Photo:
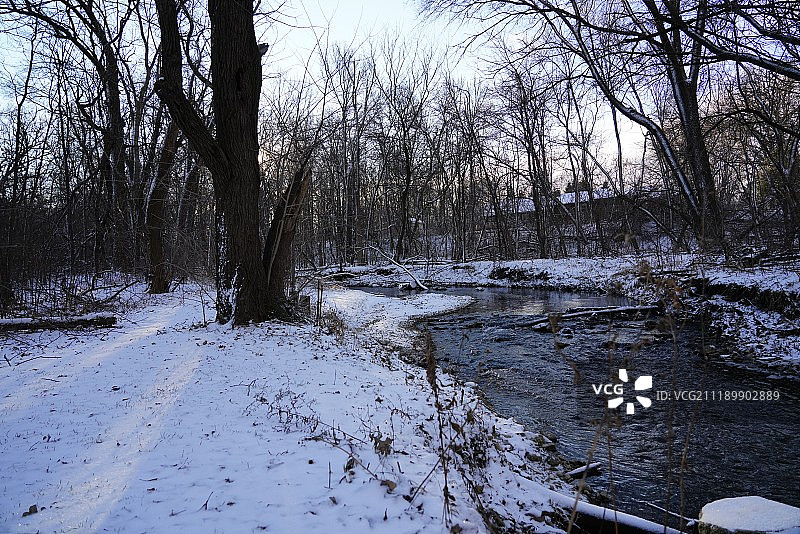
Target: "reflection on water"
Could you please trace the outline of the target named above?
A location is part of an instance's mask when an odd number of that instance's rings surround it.
[[[447,293],[472,295],[477,301],[467,309],[427,321],[440,363],[462,379],[477,382],[499,414],[513,417],[531,430],[551,432],[559,438],[559,451],[568,458],[585,460],[594,440],[601,436],[592,460],[603,462],[603,477],[591,479],[593,488],[610,491],[609,463],[614,477],[610,492],[621,510],[659,521],[665,517],[648,502],[695,518],[705,503],[721,498],[744,495],[759,495],[800,507],[800,472],[795,461],[800,450],[800,390],[797,383],[775,383],[760,375],[703,360],[697,349],[702,345],[702,330],[693,323],[670,328],[654,317],[633,321],[603,319],[562,323],[560,335],[534,331],[525,324],[548,313],[579,307],[634,304],[625,298],[548,291],[493,289],[450,289]],[[598,423],[604,417],[606,396],[595,394],[592,385],[611,384],[621,368],[627,369],[631,383],[640,375],[652,375],[653,389],[644,393],[653,401],[646,409],[634,400],[632,384],[625,389],[625,401],[634,401],[635,414],[625,414],[625,404],[615,413],[607,432],[598,433]],[[725,391],[779,392],[780,399],[771,401],[714,401],[709,397],[723,395]],[[677,391],[703,392],[710,400],[671,402],[657,399],[658,392]]]

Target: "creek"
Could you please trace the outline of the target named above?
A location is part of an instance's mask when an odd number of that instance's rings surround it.
[[[438,363],[463,381],[475,382],[495,411],[524,425],[527,429],[556,437],[558,453],[566,459],[602,463],[602,475],[588,479],[593,489],[606,492],[616,509],[675,526],[656,506],[696,519],[704,504],[725,497],[757,495],[800,507],[800,385],[792,381],[778,382],[761,373],[735,368],[702,356],[702,347],[711,343],[698,323],[672,324],[660,317],[616,318],[609,316],[563,320],[555,326],[561,332],[536,331],[529,326],[533,320],[581,307],[630,306],[636,303],[622,297],[526,289],[484,288],[452,288],[444,293],[471,296],[475,303],[456,312],[427,319],[421,326],[430,330]],[[614,411],[607,408],[609,397],[602,388],[610,393],[622,390],[623,404]],[[634,392],[634,381],[644,374],[652,377],[652,388]],[[363,288],[370,291],[397,296],[395,289]],[[620,368],[629,376],[627,384],[619,380]],[[647,397],[649,408],[643,405],[635,396]],[[629,401],[634,413],[627,413]]]

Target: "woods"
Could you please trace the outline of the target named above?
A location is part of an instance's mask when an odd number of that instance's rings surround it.
[[[279,62],[261,38],[267,28],[284,24],[279,7],[250,2],[198,2],[159,0],[155,4],[67,0],[0,2],[7,56],[0,116],[0,314],[9,316],[39,290],[95,283],[109,270],[147,278],[153,293],[165,292],[184,279],[215,280],[217,321],[239,324],[293,315],[293,270],[381,262],[388,253],[394,261],[550,258],[701,250],[734,261],[757,252],[797,253],[800,223],[800,65],[798,58],[800,10],[788,0],[759,4],[667,0],[580,5],[571,1],[475,2],[468,0],[430,0],[423,5],[426,15],[470,27],[472,46],[463,51],[438,47],[422,39],[387,34],[359,45],[333,42],[319,34],[300,74]],[[477,67],[469,73],[455,61],[462,52]]]
[[[611,527],[653,532],[755,531],[800,529],[797,459],[800,442],[800,9],[798,1],[660,0],[418,0],[414,2],[199,0],[0,0],[0,344],[2,428],[0,531],[267,532],[569,532]]]

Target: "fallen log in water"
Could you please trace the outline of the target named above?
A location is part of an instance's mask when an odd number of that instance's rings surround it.
[[[117,320],[115,316],[106,314],[89,314],[78,316],[56,317],[22,318],[0,319],[0,332],[52,330],[94,327],[94,328],[115,326]]]
[[[546,490],[550,503],[565,510],[569,514],[573,516],[576,524],[588,532],[594,532],[626,534],[644,534],[648,533],[665,534],[681,534],[678,530],[635,516],[579,500],[573,496],[561,494],[552,490]]]
[[[659,311],[659,307],[655,305],[643,305],[641,306],[592,307],[590,308],[577,308],[569,310],[564,313],[551,314],[547,317],[530,322],[524,323],[520,326],[529,327],[535,330],[550,330],[554,321],[584,317],[632,315],[643,313],[651,313]]]
[[[572,479],[579,479],[584,477],[584,472],[586,477],[598,476],[601,472],[602,462],[594,462],[577,468],[570,471],[565,474]]]

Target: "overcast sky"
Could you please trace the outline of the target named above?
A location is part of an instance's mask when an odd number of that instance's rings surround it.
[[[415,5],[402,0],[386,1],[340,0],[316,0],[312,1],[292,0],[283,9],[283,15],[279,18],[285,24],[275,24],[270,29],[265,31],[264,39],[271,42],[271,55],[273,60],[281,62],[302,62],[309,56],[317,38],[327,38],[330,43],[363,44],[366,39],[379,36],[396,28],[409,28],[415,24],[417,19]]]
[[[270,51],[264,63],[264,75],[271,78],[280,75],[299,80],[308,64],[317,76],[320,71],[315,66],[318,56],[314,51],[318,39],[331,45],[342,44],[368,52],[371,45],[379,50],[387,35],[393,35],[424,47],[433,47],[442,52],[449,49],[451,53],[446,68],[457,77],[469,80],[486,76],[475,68],[474,49],[461,58],[459,44],[468,36],[479,31],[478,27],[460,27],[455,23],[449,23],[447,15],[437,17],[419,14],[421,0],[289,0],[281,6],[280,23],[259,24],[257,30],[259,42],[270,43]],[[635,153],[642,139],[639,129],[626,120],[621,120],[626,151]],[[21,57],[17,47],[5,47],[0,67],[4,70],[17,70],[12,57]],[[6,106],[7,98],[0,94],[0,103]],[[610,138],[613,134],[608,122],[605,126]],[[612,154],[615,148],[610,144],[606,148]],[[0,43],[8,44],[5,38],[0,38]]]
[[[293,69],[308,62],[318,38],[331,44],[342,44],[358,48],[379,47],[387,35],[397,35],[422,45],[438,47],[442,50],[453,47],[466,35],[466,31],[455,24],[448,24],[448,17],[419,16],[420,0],[317,0],[313,1],[291,0],[283,10],[282,23],[261,30],[261,38],[271,45],[270,58],[276,71],[285,67]]]
[[[461,58],[459,44],[468,36],[479,31],[479,27],[461,27],[456,23],[450,23],[447,14],[439,17],[419,14],[420,0],[291,0],[283,9],[282,24],[273,24],[269,29],[263,29],[260,37],[271,45],[269,60],[264,65],[264,75],[281,73],[296,79],[302,75],[302,67],[310,63],[313,69],[316,58],[313,52],[317,39],[327,40],[330,45],[343,44],[358,48],[380,47],[387,35],[397,35],[412,42],[435,47],[443,52],[449,49],[448,69],[459,77],[469,80],[486,76],[476,69],[475,48]],[[620,121],[624,150],[629,156],[638,152],[642,137],[640,129],[621,116]],[[600,121],[608,139],[614,139],[609,116]],[[603,151],[613,156],[616,149],[614,143],[607,143]]]

